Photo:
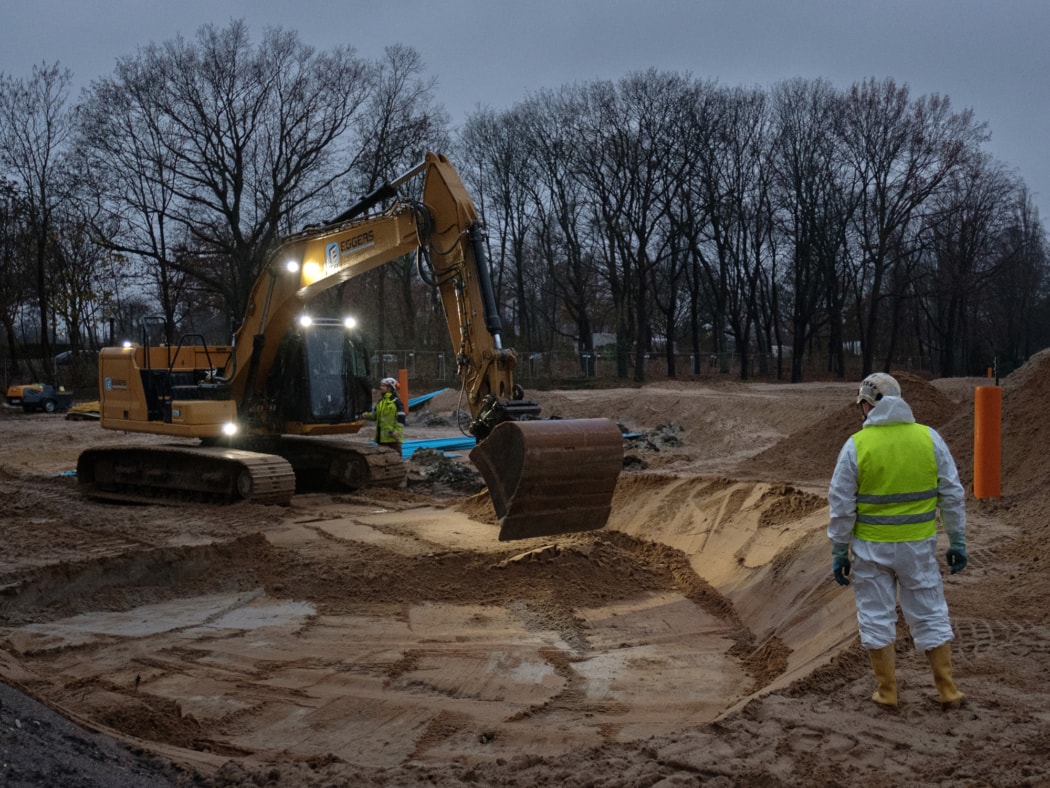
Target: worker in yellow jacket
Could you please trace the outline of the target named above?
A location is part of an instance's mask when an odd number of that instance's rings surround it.
[[[375,441],[378,445],[394,449],[401,455],[404,436],[404,427],[406,420],[406,413],[403,405],[397,394],[400,385],[394,378],[386,377],[381,380],[379,385],[380,395],[379,399],[370,411],[364,414],[365,418],[376,422]]]
[[[827,532],[832,542],[834,580],[846,587],[852,572],[861,644],[867,649],[878,686],[871,700],[886,706],[896,706],[895,647],[898,600],[916,647],[927,654],[941,703],[956,704],[964,698],[953,681],[950,648],[953,634],[936,554],[938,511],[950,544],[945,559],[953,575],[967,565],[964,494],[952,454],[935,429],[917,423],[896,379],[885,373],[875,373],[862,380],[857,399],[864,427],[845,442],[838,456],[829,491],[830,520]]]

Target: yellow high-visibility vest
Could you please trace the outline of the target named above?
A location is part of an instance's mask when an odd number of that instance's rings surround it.
[[[400,402],[391,392],[385,392],[376,403],[374,407],[376,419],[376,435],[375,440],[377,444],[400,443],[404,441],[404,427],[397,420],[398,413],[401,408]]]
[[[866,427],[852,436],[857,455],[858,483],[856,523],[853,532],[856,537],[873,542],[895,542],[924,540],[936,534],[936,518],[938,473],[932,438],[928,427],[913,422]]]

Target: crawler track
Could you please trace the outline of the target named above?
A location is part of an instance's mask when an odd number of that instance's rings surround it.
[[[405,465],[399,453],[388,448],[337,438],[282,436],[272,449],[294,467],[298,490],[329,489],[355,490],[369,486],[397,486],[406,476]]]
[[[88,449],[79,456],[77,467],[77,478],[82,492],[92,498],[130,502],[197,501],[226,504],[248,499],[255,503],[286,505],[295,491],[295,475],[291,465],[280,456],[229,448],[161,445],[153,447],[109,447]]]
[[[229,504],[244,500],[262,504],[287,505],[297,490],[354,490],[368,486],[397,486],[405,477],[404,463],[396,452],[376,446],[333,439],[283,437],[256,450],[214,446],[197,447],[176,445],[105,447],[87,449],[78,458],[77,475],[81,490],[87,496],[103,500],[133,502],[203,502]]]

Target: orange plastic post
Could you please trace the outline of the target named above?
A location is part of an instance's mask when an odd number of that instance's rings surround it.
[[[398,378],[400,390],[398,393],[407,414],[409,408],[408,399],[409,401],[408,384],[408,370],[403,368],[399,370]]]
[[[975,388],[974,455],[974,495],[976,499],[1001,498],[1001,431],[1002,389],[998,386],[983,386]]]

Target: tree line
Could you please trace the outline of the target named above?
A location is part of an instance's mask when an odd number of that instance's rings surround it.
[[[1023,179],[986,151],[987,126],[940,95],[916,96],[892,79],[867,79],[842,90],[823,80],[790,79],[766,89],[725,86],[689,75],[654,70],[535,92],[506,110],[478,108],[454,131],[418,52],[395,44],[376,60],[362,58],[349,46],[319,52],[287,29],[268,29],[254,45],[242,20],[223,27],[203,26],[193,40],[179,38],[141,48],[71,100],[72,75],[57,64],[36,66],[25,79],[0,73],[0,313],[9,359],[41,358],[47,376],[55,343],[77,350],[135,336],[141,318],[154,315],[167,342],[194,332],[225,343],[245,308],[249,291],[282,236],[323,221],[420,161],[427,149],[449,153],[485,219],[490,263],[505,326],[504,344],[533,352],[573,349],[585,360],[595,351],[595,336],[609,336],[619,378],[643,381],[649,356],[662,353],[668,377],[697,372],[702,358],[736,356],[743,377],[757,364],[763,375],[798,381],[817,363],[830,374],[844,374],[847,356],[859,356],[864,374],[914,356],[930,358],[940,375],[979,374],[994,360],[1014,366],[1050,342],[1046,235]],[[319,307],[357,312],[371,346],[442,350],[448,342],[440,304],[407,258],[364,275],[323,296]]]

